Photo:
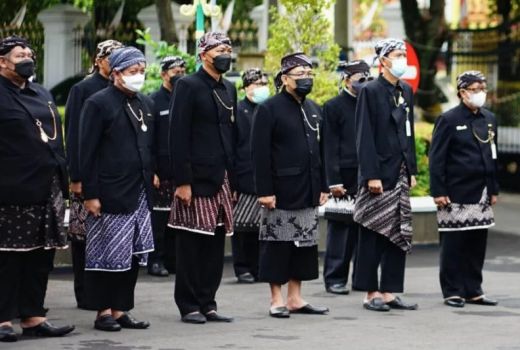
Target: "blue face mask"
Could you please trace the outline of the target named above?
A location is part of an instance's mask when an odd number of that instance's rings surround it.
[[[270,94],[269,88],[266,86],[260,86],[262,87],[255,88],[253,91],[252,98],[251,98],[254,103],[258,104],[263,102],[267,99],[269,98]]]
[[[399,79],[400,78],[405,74],[407,67],[407,59],[405,58],[399,58],[395,59],[388,59],[392,62],[392,66],[393,67],[389,68],[391,74],[395,77]]]

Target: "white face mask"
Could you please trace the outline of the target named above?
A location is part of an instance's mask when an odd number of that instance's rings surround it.
[[[124,86],[129,90],[133,92],[139,92],[142,88],[144,84],[145,80],[145,75],[143,74],[138,73],[138,74],[126,76],[122,74],[123,83],[124,81]]]
[[[482,91],[481,91],[477,93],[470,93],[468,100],[469,104],[476,108],[480,108],[485,105],[487,95],[486,92]]]
[[[390,68],[389,69],[392,75],[397,78],[401,78],[405,73],[407,69],[407,58],[399,58],[395,59],[389,59],[392,63],[392,67]]]

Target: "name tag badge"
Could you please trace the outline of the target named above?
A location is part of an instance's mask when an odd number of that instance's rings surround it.
[[[497,148],[495,143],[493,142],[492,141],[491,146],[492,159],[496,160],[497,158]]]
[[[467,125],[458,125],[460,126],[456,126],[456,130],[458,131],[465,130],[467,129]]]
[[[168,115],[169,114],[169,110],[163,110],[159,112],[160,116]]]
[[[408,118],[406,121],[406,135],[407,137],[411,137],[412,135],[411,126],[411,124]]]

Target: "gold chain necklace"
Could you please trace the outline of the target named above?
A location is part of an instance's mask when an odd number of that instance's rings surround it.
[[[216,92],[217,91],[213,90],[214,95],[216,96],[219,102],[223,107],[231,112],[231,116],[230,118],[232,123],[233,123],[235,119],[234,116],[234,110],[233,106],[230,107],[225,104],[220,97]]]
[[[300,105],[300,107],[304,117],[304,119],[306,123],[313,132],[314,130],[317,134],[317,140],[319,143],[320,139],[319,122],[316,122],[316,126],[314,127],[311,125],[308,119],[304,109],[302,105]]]
[[[52,102],[48,100],[48,107],[52,117],[53,123],[53,131],[54,135],[55,136],[51,137],[47,134],[43,128],[43,124],[39,119],[35,119],[36,123],[36,126],[39,128],[40,136],[43,142],[48,143],[50,139],[51,140],[54,141],[57,137],[57,133],[56,118],[55,114],[52,108]]]
[[[143,132],[147,132],[147,126],[144,121],[144,117],[143,113],[141,109],[139,109],[140,116],[137,116],[137,115],[133,109],[128,101],[127,100],[127,105],[131,113],[137,121],[141,123],[141,129]]]
[[[488,128],[488,138],[484,140],[485,139],[480,138],[473,127],[472,128],[472,132],[476,139],[481,143],[488,143],[494,140],[495,134],[491,127]]]

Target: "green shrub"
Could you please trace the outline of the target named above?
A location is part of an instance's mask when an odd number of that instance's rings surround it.
[[[415,124],[415,140],[417,163],[418,173],[416,177],[417,181],[417,185],[411,192],[411,196],[426,196],[430,194],[429,158],[428,158],[429,146],[431,142],[431,137],[433,129],[433,125],[425,122],[421,122]]]
[[[265,70],[274,74],[280,69],[280,61],[283,56],[294,52],[301,51],[318,59],[318,66],[315,70],[315,77],[313,90],[309,97],[320,104],[337,95],[338,89],[338,80],[335,71],[337,66],[340,48],[334,41],[331,29],[331,23],[324,15],[324,11],[333,5],[335,1],[327,0],[281,0],[280,3],[286,7],[286,13],[280,13],[276,7],[271,8],[272,21],[269,26],[270,34],[266,56]]]

